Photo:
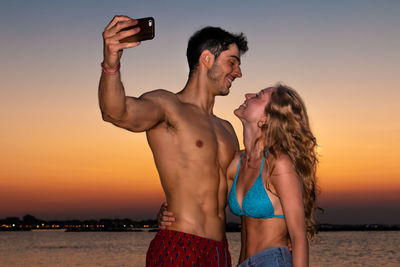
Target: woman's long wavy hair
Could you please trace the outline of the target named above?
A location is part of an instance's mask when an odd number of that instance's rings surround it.
[[[305,105],[301,98],[295,90],[281,84],[277,84],[271,94],[271,98],[269,103],[265,108],[265,113],[268,117],[268,122],[261,127],[263,135],[260,139],[264,139],[265,149],[276,158],[278,153],[286,153],[290,158],[303,186],[303,198],[305,213],[305,220],[308,239],[311,241],[316,234],[315,211],[317,207],[316,199],[318,190],[316,182],[316,167],[318,162],[316,149],[317,147],[316,139],[312,133],[309,125],[309,121]],[[273,164],[269,169],[271,174],[273,170]]]

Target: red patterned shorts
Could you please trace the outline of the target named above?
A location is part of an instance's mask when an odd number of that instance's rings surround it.
[[[181,232],[170,230],[160,230],[151,242],[146,257],[146,266],[149,267],[157,266],[170,267],[174,266],[193,267],[231,267],[231,260],[227,241],[217,241]]]

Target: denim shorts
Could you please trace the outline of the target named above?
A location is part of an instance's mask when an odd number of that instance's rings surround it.
[[[278,248],[273,248],[262,251],[258,253],[247,259],[238,266],[239,267],[292,267],[292,258],[291,254],[288,249],[288,247],[276,247]]]

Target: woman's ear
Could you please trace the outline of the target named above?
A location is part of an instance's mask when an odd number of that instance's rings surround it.
[[[257,126],[260,128],[265,125],[268,124],[269,118],[268,116],[264,116],[258,121]]]
[[[205,51],[204,49],[200,56],[199,62],[203,65],[208,69],[210,69],[214,63],[214,56],[210,51],[206,49]]]

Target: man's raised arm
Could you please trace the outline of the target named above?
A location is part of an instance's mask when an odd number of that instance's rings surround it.
[[[139,98],[127,97],[122,83],[119,71],[120,65],[120,60],[122,55],[123,49],[134,47],[140,44],[140,42],[122,43],[118,42],[123,38],[134,35],[141,30],[136,28],[126,31],[119,32],[124,28],[136,25],[137,21],[125,16],[115,16],[111,22],[106,27],[103,33],[104,47],[104,60],[101,65],[102,71],[99,86],[99,102],[102,115],[104,120],[112,123],[120,127],[133,131],[144,131],[150,129],[164,118],[164,112],[159,102],[161,92],[154,91],[146,94]]]

